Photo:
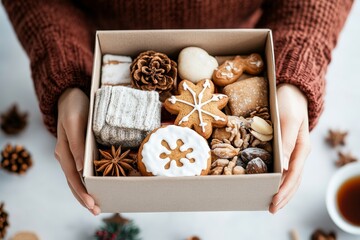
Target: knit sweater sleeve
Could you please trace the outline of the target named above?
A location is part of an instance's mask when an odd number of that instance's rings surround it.
[[[57,115],[57,102],[60,96],[67,88],[76,87],[81,89],[87,93],[90,87],[90,80],[92,64],[92,42],[94,37],[91,34],[91,27],[83,13],[68,0],[61,1],[57,0],[33,0],[29,1],[15,0],[2,0],[4,6],[13,25],[18,37],[30,60],[32,76],[41,111],[43,115],[44,122],[50,132],[56,135]]]
[[[352,0],[333,0],[329,1],[307,0],[300,1],[278,0],[269,0],[264,3],[263,10],[263,14],[257,26],[272,29],[274,39],[274,43],[276,63],[276,71],[277,83],[289,83],[295,85],[306,95],[308,100],[309,120],[310,130],[317,124],[319,117],[322,112],[324,103],[323,99],[325,90],[325,75],[327,67],[331,59],[331,51],[335,47],[338,36],[345,22],[352,5]]]

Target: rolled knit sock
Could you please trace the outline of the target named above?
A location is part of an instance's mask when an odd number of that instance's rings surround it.
[[[127,147],[134,147],[139,146],[148,133],[156,128],[160,127],[161,103],[159,100],[159,94],[154,91],[144,91],[121,86],[112,87],[110,86],[105,86],[97,90],[96,94],[93,125],[93,132],[98,142],[105,145],[121,145]]]

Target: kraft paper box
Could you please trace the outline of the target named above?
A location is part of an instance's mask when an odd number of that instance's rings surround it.
[[[93,71],[90,101],[89,118],[88,122],[83,176],[88,193],[93,196],[103,212],[167,212],[190,211],[240,211],[267,210],[273,196],[278,190],[281,177],[281,150],[280,127],[276,94],[276,86],[273,45],[271,31],[267,29],[215,29],[213,30],[155,30],[133,31],[97,31],[96,38]],[[99,157],[92,129],[94,99],[95,93],[100,84],[102,58],[103,54],[117,54],[135,57],[140,53],[147,50],[154,50],[176,57],[180,50],[189,46],[196,46],[204,49],[213,56],[241,55],[255,52],[264,55],[266,66],[266,76],[269,82],[269,97],[271,116],[274,128],[273,150],[274,158],[273,173],[229,176],[164,177],[101,177],[94,174],[93,160]]]

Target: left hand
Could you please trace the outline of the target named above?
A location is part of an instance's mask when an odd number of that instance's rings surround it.
[[[83,169],[83,165],[85,148],[85,134],[87,121],[88,117],[89,101],[88,97],[79,88],[68,88],[60,97],[58,103],[58,113],[57,142],[55,150],[55,155],[61,166],[70,188],[75,198],[94,215],[98,215],[102,210],[97,206],[93,197],[87,193],[86,189],[81,180],[81,173]]]
[[[279,191],[273,198],[269,210],[273,214],[285,206],[293,196],[297,190],[301,182],[303,169],[305,161],[310,152],[310,139],[309,134],[308,111],[307,99],[301,91],[297,87],[290,84],[280,84],[277,89],[277,95],[278,99],[281,128],[282,142],[284,162],[283,161],[284,169],[282,179]]]

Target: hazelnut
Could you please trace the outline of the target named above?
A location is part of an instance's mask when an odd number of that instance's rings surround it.
[[[246,174],[252,174],[267,173],[267,167],[263,160],[260,158],[259,157],[252,159],[247,165],[246,170]]]

